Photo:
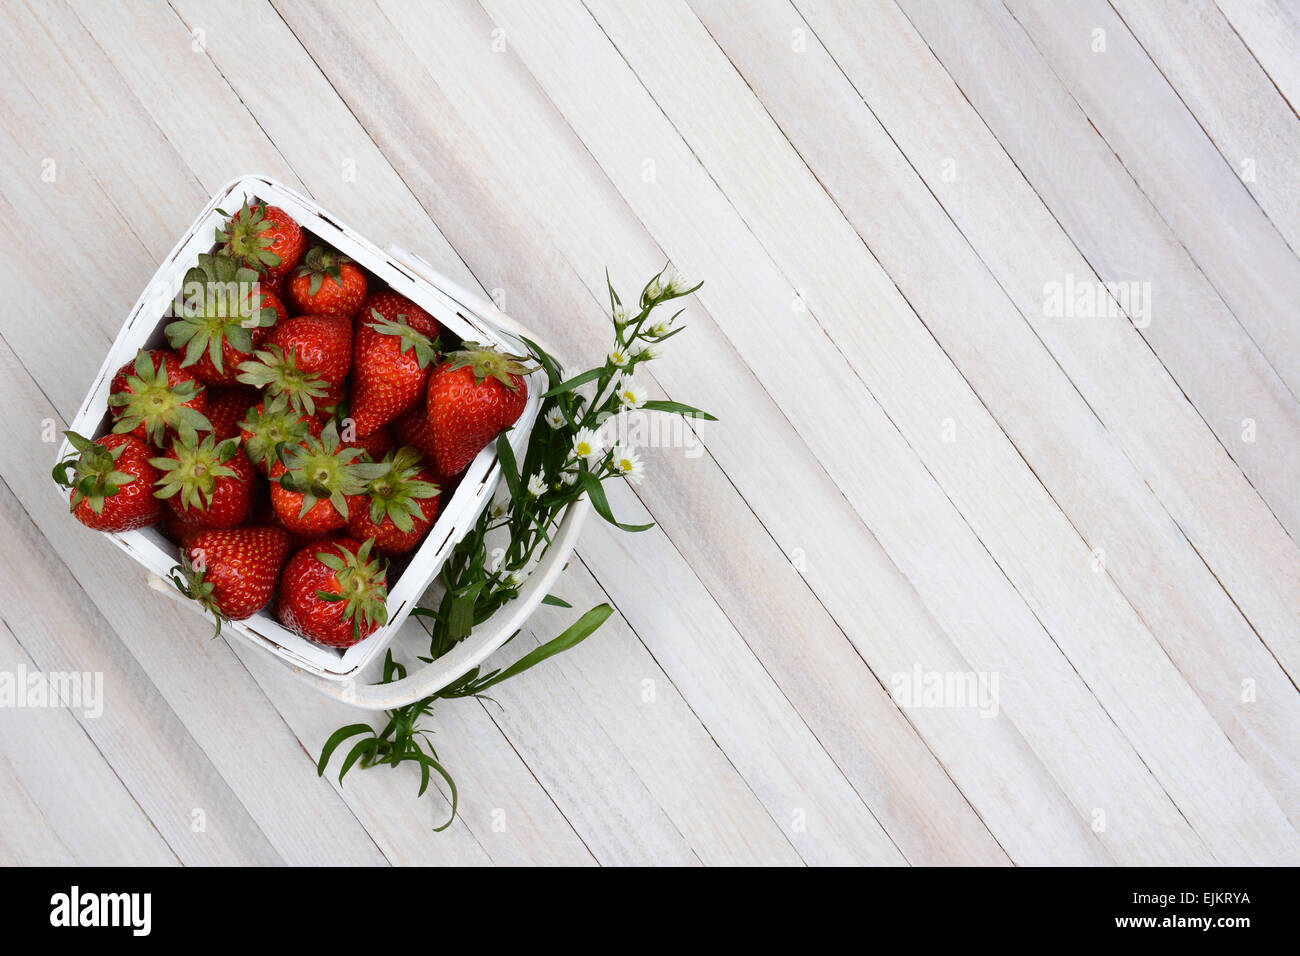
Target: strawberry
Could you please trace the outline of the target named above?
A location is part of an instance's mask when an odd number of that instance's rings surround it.
[[[249,411],[261,401],[261,393],[256,389],[243,385],[209,391],[206,415],[212,426],[214,435],[219,442],[240,435],[240,422],[248,415]]]
[[[270,277],[286,276],[298,263],[305,249],[306,240],[299,225],[283,210],[274,206],[250,205],[246,198],[243,205],[216,233],[216,242],[221,244],[220,252],[238,261],[242,265]],[[218,210],[223,216],[228,215],[222,210]]]
[[[386,455],[398,446],[391,429],[385,426],[375,430],[363,438],[342,442],[343,447],[356,447],[361,449],[363,453],[361,457],[361,461],[377,462],[382,461]],[[342,433],[345,438],[348,432],[346,427]]]
[[[350,318],[361,306],[366,296],[367,288],[366,274],[350,259],[335,250],[322,246],[315,246],[307,252],[288,280],[287,290],[289,299],[299,313],[306,314],[336,313]]]
[[[527,401],[527,388],[522,376],[533,371],[522,364],[523,357],[507,355],[474,343],[464,343],[464,350],[447,354],[430,376],[426,401],[435,464],[440,475],[453,476],[464,470],[482,448],[517,420]]]
[[[393,429],[402,444],[412,446],[421,451],[430,465],[434,465],[433,436],[429,423],[426,404],[422,401],[398,417],[393,424]]]
[[[54,480],[70,490],[70,509],[75,518],[92,529],[112,533],[130,531],[150,525],[159,520],[163,512],[161,504],[153,495],[154,484],[159,479],[159,470],[149,461],[154,450],[133,435],[112,433],[94,441],[70,431],[64,433],[79,455],[59,462],[53,469]]]
[[[359,311],[359,316],[370,317],[377,312],[380,317],[395,322],[402,322],[432,341],[439,339],[441,332],[440,325],[432,315],[409,299],[391,290],[385,289],[371,293],[366,299]]]
[[[423,393],[429,374],[429,367],[437,356],[436,342],[403,321],[388,319],[375,310],[369,317],[362,317],[357,327],[353,344],[351,415],[357,435],[364,436],[390,422],[417,402]]]
[[[171,580],[182,593],[199,603],[213,614],[217,623],[214,637],[220,634],[221,626],[225,621],[245,619],[265,607],[274,595],[278,578],[289,552],[291,536],[283,529],[275,527],[242,527],[229,529],[205,530],[192,537],[182,549],[181,562],[170,574]]]
[[[352,326],[350,320],[338,314],[301,315],[278,325],[265,344],[266,348],[256,352],[257,361],[244,362],[239,371],[239,381],[265,389],[273,395],[285,395],[295,409],[314,414],[317,401],[325,405],[338,401],[351,366],[352,350]]]
[[[259,472],[266,475],[276,462],[281,449],[287,445],[298,444],[311,435],[319,438],[322,428],[321,420],[292,409],[285,397],[279,395],[258,403],[251,409],[236,429],[242,438],[244,450]]]
[[[158,446],[164,444],[169,433],[182,435],[192,442],[198,431],[211,431],[213,427],[203,413],[207,409],[208,398],[202,385],[191,371],[181,367],[181,359],[174,353],[161,350],[140,350],[133,362],[123,366],[111,381],[108,403],[115,422],[112,432],[129,434]]]
[[[272,294],[283,304],[286,300],[286,281],[285,276],[264,276],[261,280],[261,291]]]
[[[386,471],[368,482],[363,493],[349,499],[348,533],[359,540],[374,539],[374,552],[386,555],[395,555],[410,552],[433,525],[439,507],[439,490],[434,473],[420,465],[422,454],[412,447],[403,447],[384,459]]]
[[[235,384],[238,365],[251,358],[254,350],[265,340],[276,323],[288,317],[280,299],[260,286],[257,273],[227,256],[200,254],[198,267],[189,270],[185,276],[176,318],[166,326],[166,336],[173,349],[184,352],[183,367],[190,368],[201,381],[216,385]]]
[[[387,621],[387,594],[385,561],[371,554],[371,541],[361,543],[345,537],[309,545],[298,551],[288,562],[281,577],[276,612],[278,618],[289,629],[317,643],[338,647],[348,647],[366,638]]]
[[[166,500],[180,516],[205,529],[236,527],[247,519],[253,503],[256,472],[234,438],[217,443],[210,434],[197,444],[175,440],[163,456],[150,459],[150,463],[164,473],[158,481],[156,496]]]
[[[340,447],[336,422],[331,421],[324,427],[319,438],[310,436],[299,444],[284,447],[270,471],[272,505],[282,524],[294,534],[320,536],[343,527],[349,515],[347,497],[362,493],[367,481],[379,474],[384,466],[357,462],[361,449]]]
[[[169,507],[164,507],[159,527],[165,537],[182,548],[188,545],[191,540],[205,529],[194,523],[190,518],[179,513]]]

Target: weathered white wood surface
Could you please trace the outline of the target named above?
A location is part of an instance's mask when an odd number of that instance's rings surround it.
[[[0,320],[3,417],[0,669],[103,673],[105,712],[0,708],[0,861],[8,863],[1095,864],[1300,862],[1300,410],[1298,20],[1288,3],[792,2],[366,2],[67,2],[0,5],[0,275],[9,305]],[[438,750],[462,787],[459,822],[434,836],[444,799],[415,800],[413,770],[318,779],[313,758],[330,730],[358,715],[307,690],[259,650],[207,640],[204,624],[150,592],[128,558],[72,521],[49,486],[50,431],[70,418],[131,301],[207,196],[234,174],[264,171],[308,192],[374,240],[405,245],[460,282],[491,294],[579,365],[605,351],[604,269],[628,289],[666,261],[707,282],[648,382],[655,393],[709,407],[722,421],[696,427],[703,455],[654,448],[646,485],[611,490],[615,511],[660,526],[634,538],[592,522],[558,591],[579,608],[609,599],[619,611],[589,642],[479,701],[438,706]],[[997,675],[996,717],[954,700],[914,707],[890,696],[898,674]],[[1048,288],[1069,282],[1146,282],[1151,300],[1064,318],[1047,308]],[[515,646],[548,638],[574,613],[544,607]]]

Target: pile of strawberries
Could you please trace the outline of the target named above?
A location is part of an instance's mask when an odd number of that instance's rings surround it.
[[[519,418],[527,398],[522,359],[471,343],[446,342],[437,319],[331,247],[315,242],[281,208],[246,202],[216,233],[217,248],[188,272],[164,334],[171,349],[142,350],[111,382],[112,431],[94,440],[68,432],[77,455],[56,465],[55,478],[69,488],[72,512],[85,526],[117,533],[158,523],[182,553],[172,578],[183,592],[212,611],[219,622],[249,617],[275,600],[275,614],[286,627],[319,644],[349,647],[385,623],[389,564],[414,550],[436,520],[440,505],[478,452]]]

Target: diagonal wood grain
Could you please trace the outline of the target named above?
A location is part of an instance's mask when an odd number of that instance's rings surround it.
[[[1298,22],[1287,3],[935,4],[797,0],[748,3],[369,2],[72,0],[0,8],[1,283],[19,308],[0,318],[7,457],[0,465],[5,574],[23,587],[0,598],[2,665],[103,671],[111,707],[97,720],[64,710],[0,711],[0,859],[7,863],[825,864],[1293,862],[1300,857],[1300,693],[1300,441],[1295,330]],[[135,565],[71,521],[48,487],[49,432],[73,412],[130,302],[206,197],[234,174],[264,171],[310,193],[372,239],[400,242],[538,331],[575,365],[600,360],[608,334],[604,268],[626,290],[667,259],[707,283],[686,305],[689,331],[643,373],[652,396],[688,400],[720,415],[648,454],[651,481],[609,491],[619,516],[660,526],[636,537],[593,525],[556,590],[580,609],[607,599],[619,609],[597,637],[480,702],[439,705],[432,723],[440,753],[462,786],[461,818],[437,838],[446,796],[414,800],[414,773],[316,778],[313,752],[353,712],[313,693],[257,648],[204,641],[201,621],[142,591]],[[1154,313],[1064,320],[1045,311],[1045,287],[1066,277],[1151,281]],[[902,706],[890,689],[912,669],[1000,676],[997,717],[959,706]],[[545,607],[494,662],[503,663],[562,629],[576,611]],[[422,632],[412,625],[398,646],[418,654]],[[1106,53],[1091,52],[1093,28],[1106,30]],[[276,64],[272,85],[249,62]]]

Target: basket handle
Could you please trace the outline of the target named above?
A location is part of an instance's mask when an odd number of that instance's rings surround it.
[[[582,526],[590,510],[590,504],[585,496],[568,505],[557,527],[551,543],[521,589],[517,598],[505,605],[475,629],[474,634],[441,657],[412,671],[403,679],[389,683],[361,683],[354,680],[332,681],[301,671],[299,677],[325,695],[363,709],[380,711],[405,706],[430,695],[453,682],[481,663],[508,640],[525,622],[547,594],[566,565],[575,545]]]

